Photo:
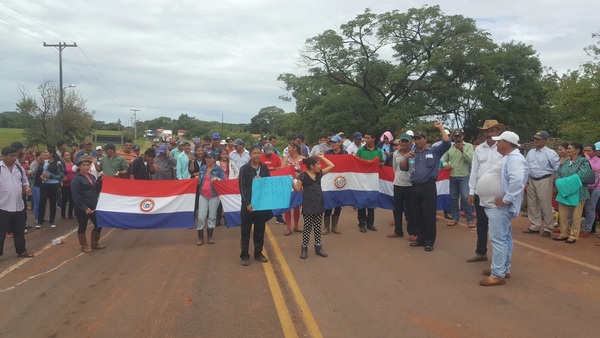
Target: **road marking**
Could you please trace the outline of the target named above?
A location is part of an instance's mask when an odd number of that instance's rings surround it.
[[[272,264],[262,264],[265,272],[269,287],[270,288],[275,305],[285,337],[288,338],[297,338],[298,336],[290,314],[289,309],[282,294],[281,289],[276,276],[273,269]],[[264,255],[269,258],[265,249],[264,251]]]
[[[583,266],[590,269],[600,272],[600,267],[580,261],[566,256],[554,253],[548,250],[539,248],[529,244],[516,240],[513,239],[513,242],[520,245],[531,249],[554,257],[560,259],[579,265]]]
[[[267,224],[265,227],[265,233],[270,242],[272,243],[273,249],[279,261],[283,275],[286,280],[303,318],[304,324],[306,325],[309,335],[316,338],[322,338],[322,334],[299,287],[293,275],[289,266],[286,261],[276,240]]]
[[[82,256],[83,252],[77,255],[64,261],[55,267],[47,271],[31,276],[9,288],[0,290],[0,293],[13,289],[25,282],[29,280],[48,273],[54,271],[68,262],[72,260]],[[10,273],[34,258],[29,258],[27,259],[23,259],[16,263],[11,266],[0,273],[0,279],[1,279]],[[38,252],[36,252],[34,257],[39,255],[55,245],[49,244],[44,247]],[[63,236],[66,238],[76,232],[77,228]],[[103,239],[110,235],[115,229],[113,228],[105,235],[101,238]]]

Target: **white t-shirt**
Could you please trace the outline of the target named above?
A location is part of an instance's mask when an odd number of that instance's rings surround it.
[[[501,167],[502,161],[500,160],[480,177],[477,183],[476,188],[477,193],[480,199],[480,206],[487,208],[496,208],[495,201],[497,198],[502,197],[501,184]]]

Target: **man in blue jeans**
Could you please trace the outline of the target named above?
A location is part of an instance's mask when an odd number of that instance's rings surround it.
[[[468,204],[469,186],[469,171],[473,157],[473,145],[464,141],[464,133],[462,129],[458,128],[452,132],[453,145],[442,157],[444,168],[450,169],[450,203],[452,218],[447,224],[449,226],[457,225],[460,218],[460,209],[464,209],[467,219],[467,224],[469,228],[474,228],[473,218],[471,206]],[[460,208],[459,205],[459,195],[460,197]]]

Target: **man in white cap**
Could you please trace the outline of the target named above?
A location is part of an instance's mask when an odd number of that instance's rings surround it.
[[[519,151],[519,136],[513,132],[505,131],[499,136],[491,138],[497,142],[497,150],[504,157],[480,177],[476,188],[480,198],[480,203],[484,208],[489,221],[489,236],[493,251],[491,268],[483,270],[483,275],[488,276],[480,281],[481,286],[493,286],[505,284],[505,278],[510,278],[511,259],[513,250],[512,229],[512,219],[519,214],[523,197],[523,192],[528,176],[528,166],[526,161]]]

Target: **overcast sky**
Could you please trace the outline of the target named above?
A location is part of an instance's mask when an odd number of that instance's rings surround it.
[[[298,67],[298,55],[306,40],[328,29],[336,29],[369,7],[375,13],[438,4],[447,15],[458,14],[475,19],[478,27],[488,31],[496,43],[514,40],[533,45],[544,66],[563,72],[590,60],[582,48],[594,43],[591,33],[600,31],[600,1],[513,0],[497,1],[465,0],[423,1],[312,0],[298,1],[254,0],[205,1],[201,0],[104,0],[100,1],[20,0],[0,0],[0,111],[13,111],[18,100],[18,84],[24,85],[35,95],[37,85],[46,80],[58,82],[58,50],[41,44],[77,43],[78,48],[66,48],[63,52],[63,85],[76,84],[75,90],[86,99],[88,111],[95,111],[95,119],[111,123],[120,118],[124,123],[133,116],[130,109],[139,109],[138,119],[146,120],[161,116],[175,118],[184,113],[202,120],[220,120],[223,113],[225,122],[246,123],[263,107],[278,106],[288,112],[295,111],[295,104],[278,100],[284,92],[276,76],[288,72],[302,75],[306,70]]]

